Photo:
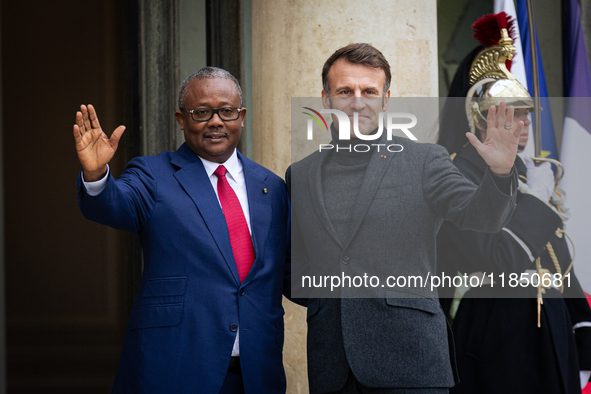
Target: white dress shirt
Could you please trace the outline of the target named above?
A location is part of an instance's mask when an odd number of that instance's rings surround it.
[[[236,149],[227,161],[221,164],[225,166],[227,171],[226,176],[228,182],[236,194],[238,198],[245,216],[249,231],[252,237],[247,191],[243,168],[242,164],[237,156]],[[82,179],[87,192],[91,196],[95,196],[101,193],[106,186],[110,171],[109,166],[106,175],[100,180],[93,182],[85,182],[82,173]],[[220,164],[209,161],[198,156],[203,164],[221,208],[217,188],[218,177],[213,174]],[[237,330],[235,340],[232,351],[232,356],[239,356],[239,330]]]

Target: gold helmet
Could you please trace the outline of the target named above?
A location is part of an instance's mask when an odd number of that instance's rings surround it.
[[[513,30],[514,20],[503,12],[502,13],[485,15],[473,24],[474,37],[487,47],[477,55],[470,67],[469,80],[471,87],[466,96],[465,109],[471,132],[475,133],[476,122],[486,129],[486,117],[482,112],[487,112],[491,105],[498,106],[503,101],[516,108],[522,108],[533,109],[534,103],[526,88],[510,73],[510,67],[515,51],[511,34]]]

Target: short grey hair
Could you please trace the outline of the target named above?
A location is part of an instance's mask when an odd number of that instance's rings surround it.
[[[179,91],[178,106],[179,110],[183,110],[183,104],[185,97],[186,93],[186,89],[191,80],[196,79],[202,80],[205,79],[229,79],[234,82],[238,91],[239,96],[240,100],[240,107],[243,107],[243,96],[241,88],[238,81],[232,74],[225,70],[220,68],[214,67],[205,67],[197,71],[196,71],[187,77],[182,84]]]

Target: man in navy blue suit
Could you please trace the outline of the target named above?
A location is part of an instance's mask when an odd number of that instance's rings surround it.
[[[133,158],[117,181],[110,174],[108,166],[125,128],[119,125],[109,139],[101,129],[94,107],[82,105],[76,116],[74,135],[78,156],[82,166],[78,196],[80,208],[86,218],[119,229],[135,232],[140,238],[144,254],[144,273],[129,321],[113,389],[113,393],[285,393],[285,376],[282,363],[283,331],[282,293],[288,293],[290,267],[286,257],[289,247],[289,202],[284,182],[276,175],[241,155],[236,149],[244,124],[246,110],[242,105],[242,92],[236,79],[225,70],[208,67],[195,72],[184,81],[179,94],[179,110],[174,113],[187,141],[175,152],[165,152],[157,156]]]

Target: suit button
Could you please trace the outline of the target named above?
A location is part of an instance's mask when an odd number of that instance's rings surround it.
[[[344,264],[348,264],[348,263],[350,260],[349,256],[344,256],[342,262]]]
[[[235,324],[231,324],[230,329],[232,332],[236,332],[238,328],[239,327]]]
[[[241,289],[239,293],[240,296],[242,296],[246,294],[245,290],[243,289]]]

